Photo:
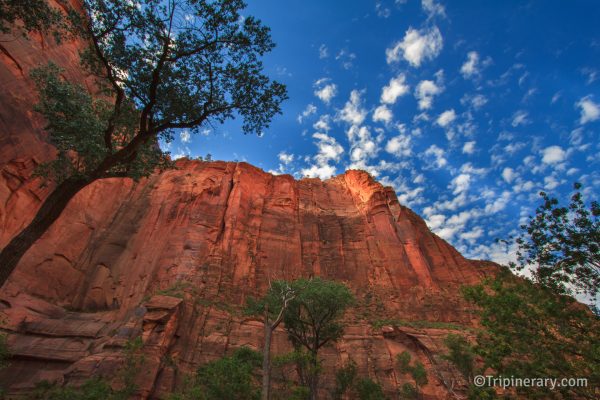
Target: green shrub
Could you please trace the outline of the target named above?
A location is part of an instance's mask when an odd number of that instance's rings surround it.
[[[231,356],[212,361],[200,367],[190,383],[180,392],[170,396],[169,400],[255,400],[260,398],[260,389],[254,372],[261,364],[261,355],[257,352],[243,346],[234,352]]]
[[[358,400],[385,400],[386,398],[383,392],[381,385],[369,378],[362,378],[357,381],[355,385],[355,390],[358,396]]]

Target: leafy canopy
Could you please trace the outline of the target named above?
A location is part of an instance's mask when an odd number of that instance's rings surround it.
[[[344,327],[341,321],[345,311],[355,300],[348,287],[340,283],[315,277],[309,280],[305,279],[300,279],[293,282],[292,288],[297,290],[297,296],[290,301],[284,316],[285,328],[291,341],[294,346],[302,346],[315,355],[320,348],[329,342],[338,340],[342,336]]]
[[[268,320],[264,323],[275,323],[279,321],[283,318],[283,314],[289,303],[296,295],[297,291],[302,289],[298,285],[294,285],[289,282],[282,280],[272,281],[266,294],[262,297],[258,299],[251,297],[248,298],[244,312],[248,315],[264,316],[266,311]]]
[[[595,389],[600,383],[600,319],[586,307],[569,296],[559,295],[547,287],[516,277],[507,268],[492,279],[464,289],[465,297],[480,307],[482,328],[479,332],[473,352],[484,361],[480,372],[492,369],[495,375],[536,378],[562,378],[583,377],[588,378],[588,387],[560,387],[552,391],[548,388],[536,387],[528,388],[522,387],[516,388],[518,393],[534,398],[572,398],[576,397],[593,398]],[[454,347],[462,359],[458,365],[463,373],[471,373],[474,367],[466,365],[471,356],[464,343]]]
[[[82,66],[96,78],[91,96],[83,87],[65,82],[60,76],[61,70],[52,65],[34,72],[33,77],[40,92],[41,101],[37,108],[47,120],[49,136],[58,149],[58,159],[42,167],[39,174],[61,181],[73,177],[91,180],[113,176],[143,177],[157,168],[166,166],[164,156],[158,146],[159,139],[170,142],[179,129],[188,129],[192,132],[241,116],[243,132],[261,134],[269,125],[274,115],[281,112],[280,103],[288,97],[285,86],[264,76],[261,57],[274,48],[269,29],[253,17],[240,14],[246,5],[242,0],[156,0],[122,1],[82,0],[83,12],[65,7],[68,11],[56,11],[41,0],[23,8],[23,1],[0,0],[0,30],[19,20],[30,30],[54,27],[56,34],[66,32],[90,44],[81,54]]]
[[[47,123],[45,128],[57,150],[57,159],[40,165],[36,172],[45,178],[60,182],[70,178],[89,178],[101,163],[110,153],[103,140],[103,133],[106,129],[112,111],[110,102],[104,97],[94,97],[82,86],[68,82],[60,77],[62,70],[52,63],[47,66],[33,70],[31,75],[40,95],[40,100],[34,109],[43,115]],[[108,176],[127,176],[137,179],[150,174],[157,168],[163,169],[168,167],[170,163],[158,146],[155,138],[151,138],[140,146],[134,159],[124,163],[116,164],[107,171]],[[129,103],[113,121],[117,135],[112,139],[117,147],[122,147],[136,135],[136,119],[139,114],[133,105]]]
[[[62,15],[60,11],[50,6],[46,0],[0,0],[0,33],[9,34],[17,28],[22,28],[20,32],[24,35],[28,32],[36,31],[41,32],[45,32],[58,25],[62,20]]]
[[[151,0],[108,2],[101,0],[85,0],[84,5],[91,19],[76,26],[84,27],[82,34],[92,37],[95,47],[86,61],[90,67],[111,82],[115,91],[123,90],[126,97],[132,100],[142,113],[140,130],[153,131],[167,137],[177,128],[187,128],[198,131],[201,125],[211,121],[223,122],[238,113],[244,120],[242,128],[245,133],[261,133],[276,113],[280,112],[279,103],[287,97],[285,87],[262,74],[261,56],[272,50],[274,44],[270,37],[270,30],[253,17],[242,17],[241,11],[246,5],[240,0],[193,1],[189,0]]]
[[[528,224],[521,227],[526,231],[516,240],[519,246],[518,257],[518,265],[512,266],[518,270],[531,267],[535,281],[560,294],[582,293],[596,299],[600,289],[600,206],[597,201],[592,201],[587,207],[581,192],[581,184],[575,182],[574,187],[575,191],[570,200],[568,207],[561,206],[556,198],[551,197],[544,192],[539,193],[544,203],[537,208],[535,216],[530,218]]]

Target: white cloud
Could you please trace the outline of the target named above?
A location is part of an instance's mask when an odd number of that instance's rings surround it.
[[[462,240],[469,242],[471,244],[475,244],[477,239],[479,239],[482,235],[483,237],[483,229],[480,227],[476,227],[471,230],[460,234],[459,233],[459,238]]]
[[[189,131],[187,130],[182,130],[180,133],[180,139],[182,143],[189,143],[191,140],[191,136]]]
[[[386,49],[386,59],[388,64],[399,61],[402,56],[412,67],[419,67],[424,60],[430,60],[438,56],[442,49],[443,45],[443,40],[440,31],[436,26],[426,29],[418,30],[411,28],[407,30],[402,41],[398,41],[393,47]]]
[[[376,12],[378,17],[384,18],[388,18],[391,14],[391,10],[387,7],[386,7],[379,1],[377,1],[375,5]]]
[[[316,113],[317,109],[313,104],[308,104],[304,111],[299,115],[298,115],[297,119],[299,123],[302,123],[304,119],[311,115]]]
[[[379,150],[377,138],[373,138],[369,129],[363,126],[361,127],[355,124],[348,129],[347,134],[349,142],[351,143],[350,158],[353,164],[350,168],[364,169],[365,162],[369,159],[375,157]]]
[[[461,99],[461,104],[464,105],[470,105],[474,111],[479,109],[488,102],[488,100],[485,96],[481,94],[477,94],[473,95],[465,94]]]
[[[505,181],[510,184],[516,177],[517,176],[514,170],[515,169],[509,168],[511,167],[508,167],[504,168],[501,175],[504,180]]]
[[[429,158],[432,158],[434,163],[437,168],[441,168],[447,165],[447,161],[445,157],[445,151],[434,144],[425,150],[424,155]]]
[[[488,202],[485,207],[485,213],[491,215],[495,214],[498,212],[503,210],[507,205],[511,196],[511,192],[505,191],[499,196],[490,197],[494,200]]]
[[[323,180],[332,177],[336,172],[336,168],[328,164],[323,165],[312,165],[308,168],[302,169],[301,171],[301,175],[313,178],[319,178]]]
[[[514,128],[515,127],[529,123],[528,117],[528,113],[526,111],[520,110],[513,115],[511,124]]]
[[[462,151],[465,154],[473,154],[475,150],[475,146],[476,142],[474,141],[468,141],[470,142],[465,142],[463,146]]]
[[[580,120],[580,124],[584,124],[600,119],[600,105],[594,102],[591,95],[587,95],[589,96],[584,97],[577,102],[576,106],[580,107],[580,114],[581,112]]]
[[[319,58],[322,59],[326,58],[329,56],[328,49],[325,44],[321,44],[319,48]]]
[[[338,117],[349,124],[354,125],[360,125],[364,120],[366,116],[367,112],[362,106],[361,92],[357,90],[353,90],[350,95],[350,99],[346,103],[343,109],[339,113]]]
[[[431,18],[435,16],[445,17],[446,16],[445,11],[445,9],[443,5],[439,3],[436,3],[435,0],[422,0],[421,4],[424,11],[428,14],[429,18]]]
[[[430,80],[422,80],[417,86],[415,90],[415,96],[418,100],[418,105],[419,109],[424,110],[431,108],[434,96],[438,95],[443,91],[443,87],[435,82]]]
[[[450,186],[453,190],[453,195],[457,195],[462,193],[468,191],[471,183],[471,175],[463,173],[457,176],[451,181]]]
[[[338,143],[337,143],[336,139],[326,134],[320,133],[316,133],[312,136],[319,141],[316,144],[319,150],[318,154],[314,157],[321,163],[329,161],[339,161],[340,158],[344,151],[343,147]]]
[[[558,180],[557,180],[555,176],[551,175],[544,177],[544,189],[548,191],[552,191],[553,190],[561,184],[562,183]]]
[[[484,260],[490,260],[503,265],[508,265],[512,261],[516,261],[517,244],[513,241],[510,245],[503,242],[494,242],[488,245],[484,244],[480,244],[471,250],[469,257]]]
[[[335,166],[331,165],[329,161],[338,162],[344,151],[343,147],[337,142],[335,138],[323,133],[316,133],[312,136],[318,141],[314,143],[318,149],[318,153],[313,157],[314,163],[307,168],[305,168],[300,171],[303,176],[313,177],[317,177],[321,179],[325,179],[329,178],[335,174],[336,170]]]
[[[340,61],[342,65],[343,68],[348,70],[348,69],[352,68],[353,64],[353,62],[356,58],[356,54],[352,53],[345,49],[343,49],[336,55],[335,59]]]
[[[411,156],[412,152],[412,145],[410,136],[401,134],[397,136],[390,139],[387,143],[384,149],[389,153],[395,155],[398,157],[407,157]]]
[[[322,78],[317,80],[314,85],[315,89],[314,93],[316,97],[317,97],[321,100],[326,104],[330,103],[331,99],[335,97],[337,93],[337,86],[333,83],[329,83],[329,78]]]
[[[542,151],[542,162],[546,164],[557,164],[561,163],[566,159],[567,155],[565,151],[559,146],[550,146],[546,148]]]
[[[487,174],[489,170],[485,168],[479,168],[475,167],[472,163],[468,162],[467,162],[460,167],[460,172],[464,173],[468,173],[476,175],[482,176]]]
[[[176,153],[173,156],[172,154],[172,159],[175,160],[186,157],[190,157],[191,153],[190,149],[186,146],[184,146],[182,150],[182,148],[178,148]]]
[[[375,109],[373,116],[373,121],[376,122],[380,121],[385,123],[388,124],[392,121],[393,117],[393,115],[391,111],[388,107],[384,105],[381,105]]]
[[[562,94],[560,91],[554,94],[551,100],[551,104],[553,104],[555,103],[561,98]]]
[[[398,98],[408,93],[409,87],[405,82],[406,79],[404,74],[400,74],[396,77],[391,79],[387,86],[383,87],[381,97],[381,102],[387,104],[394,104]]]
[[[585,67],[581,69],[581,73],[587,76],[587,79],[586,84],[591,84],[597,80],[598,78],[598,70],[589,67]]]
[[[426,223],[431,230],[436,230],[440,228],[444,223],[446,219],[445,215],[441,214],[433,214],[427,218]]]
[[[484,95],[479,94],[474,96],[473,97],[471,101],[472,106],[476,109],[478,109],[480,108],[487,103],[488,100],[487,99]]]
[[[313,128],[319,131],[323,132],[327,132],[331,129],[330,124],[330,116],[328,115],[321,115],[318,120],[313,124]]]
[[[291,163],[294,159],[294,154],[289,154],[283,151],[278,154],[278,157],[280,161],[280,162],[286,165]]]
[[[476,51],[472,51],[467,54],[467,59],[461,67],[460,71],[464,78],[467,79],[473,77],[478,76],[480,72],[479,69],[479,55]]]
[[[436,121],[437,124],[442,127],[446,127],[453,122],[456,118],[456,114],[453,108],[449,110],[445,111],[439,115]]]

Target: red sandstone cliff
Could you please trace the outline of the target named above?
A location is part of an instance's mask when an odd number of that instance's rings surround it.
[[[41,379],[80,382],[95,374],[111,375],[120,366],[124,342],[141,334],[145,361],[138,377],[141,398],[160,398],[197,366],[244,344],[260,348],[262,337],[261,323],[241,316],[238,307],[248,295],[259,295],[272,279],[317,275],[346,282],[356,294],[360,304],[346,316],[348,325],[343,341],[323,349],[325,390],[333,385],[333,370],[350,357],[358,363],[359,373],[376,378],[390,394],[409,380],[395,368],[395,355],[406,350],[426,365],[430,382],[423,390],[426,399],[459,398],[460,380],[439,356],[444,350],[442,340],[451,327],[462,331],[473,324],[471,310],[459,299],[459,285],[477,282],[490,267],[470,261],[428,230],[421,218],[399,204],[392,189],[381,186],[366,173],[354,170],[323,182],[316,179],[294,180],[290,175],[274,176],[245,163],[206,162],[178,161],[178,168],[136,183],[126,179],[109,179],[96,182],[76,196],[55,224],[26,255],[0,293],[0,307],[13,356],[10,367],[0,373],[0,380],[10,383],[9,393],[24,393]],[[85,81],[77,66],[77,44],[67,42],[59,46],[36,38],[0,43],[0,105],[0,247],[4,245],[33,215],[48,191],[39,189],[39,182],[28,179],[34,165],[52,156],[52,147],[43,140],[42,123],[31,110],[36,97],[26,72],[47,59],[59,60],[69,80]],[[276,355],[290,349],[283,330],[275,332],[273,351]],[[405,321],[420,321],[421,329],[410,328]],[[397,328],[383,320],[396,320]]]

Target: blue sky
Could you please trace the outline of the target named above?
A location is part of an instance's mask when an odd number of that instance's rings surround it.
[[[173,156],[212,154],[214,159],[246,161],[271,172],[325,178],[356,168],[367,170],[382,183],[394,187],[401,203],[410,207],[425,219],[429,227],[468,257],[506,261],[515,248],[495,241],[518,233],[518,227],[534,212],[541,189],[565,199],[576,180],[582,182],[589,197],[600,192],[600,3],[596,1],[508,1],[366,0],[362,1],[262,0],[251,2],[245,15],[255,15],[271,28],[277,48],[265,58],[265,72],[288,85],[290,98],[263,136],[243,136],[236,121],[192,136],[185,131],[168,147]]]

